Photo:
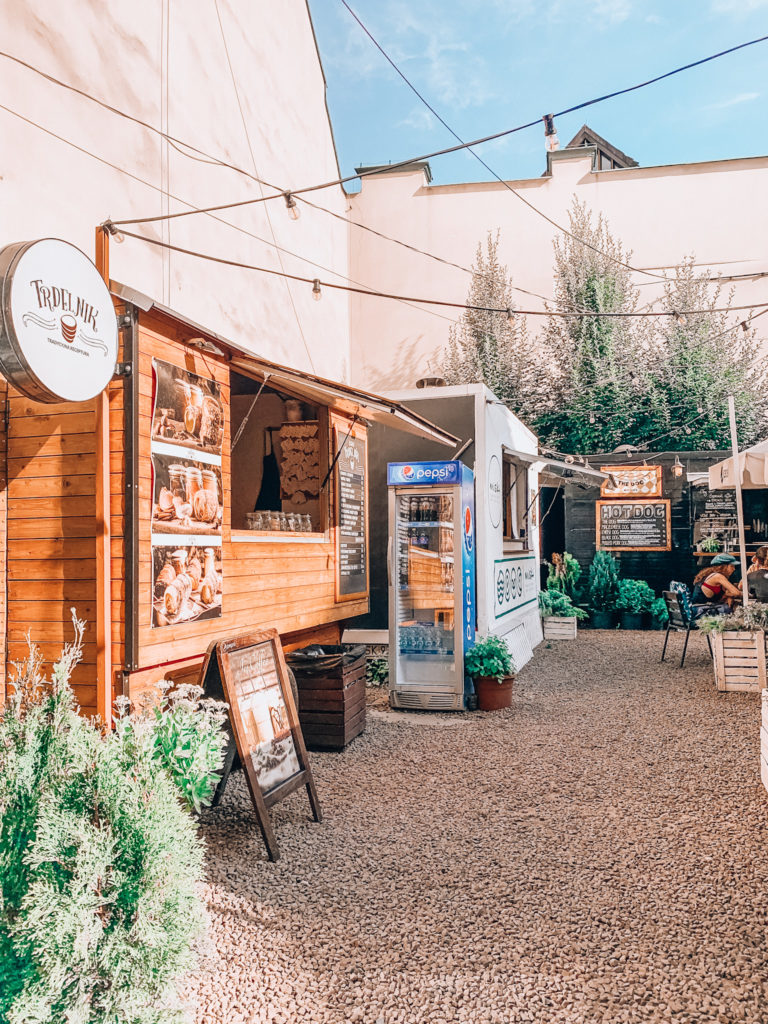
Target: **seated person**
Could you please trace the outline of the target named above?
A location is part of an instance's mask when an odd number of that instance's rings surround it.
[[[752,557],[752,561],[748,571],[747,579],[749,596],[760,602],[768,602],[768,547],[762,546],[756,550]]]
[[[710,566],[697,574],[693,581],[692,604],[695,618],[708,614],[726,614],[730,612],[734,599],[740,598],[740,590],[729,581],[739,561],[733,556],[725,553],[714,556]]]

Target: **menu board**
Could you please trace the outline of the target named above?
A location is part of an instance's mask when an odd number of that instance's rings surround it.
[[[671,551],[671,524],[670,501],[666,499],[644,501],[597,501],[596,506],[596,546],[598,550],[621,551]]]
[[[269,629],[214,643],[208,649],[202,675],[204,692],[216,694],[222,692],[229,707],[230,722],[260,828],[271,860],[279,859],[279,850],[267,809],[301,786],[305,784],[315,820],[321,821],[322,817],[277,629]]]
[[[611,479],[603,481],[601,488],[601,496],[606,497],[661,497],[662,491],[662,467],[658,465],[642,465],[640,466],[602,466],[601,471],[610,474]]]
[[[722,489],[724,490],[713,490],[708,492],[705,501],[703,511],[706,514],[715,514],[735,517],[737,513],[735,490]]]
[[[366,441],[364,437],[354,435],[354,428],[349,432],[337,427],[334,432],[334,440],[336,461],[335,470],[336,517],[338,528],[336,597],[337,601],[354,599],[368,596],[368,557],[366,532],[367,510],[367,458]]]

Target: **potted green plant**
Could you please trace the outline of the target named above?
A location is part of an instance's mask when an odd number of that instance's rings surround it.
[[[722,542],[717,538],[712,535],[701,540],[699,544],[699,550],[708,553],[717,553],[721,551],[722,547]]]
[[[625,629],[641,629],[643,624],[643,616],[650,613],[655,597],[653,590],[645,580],[625,579],[619,581],[619,595],[617,606],[621,614],[621,626]]]
[[[650,613],[651,628],[657,630],[665,629],[669,618],[666,602],[662,596],[654,600],[651,606]]]
[[[610,552],[597,551],[593,559],[589,570],[587,592],[592,624],[593,628],[613,628],[619,596],[619,577],[618,564]]]
[[[539,607],[542,620],[544,639],[575,639],[577,634],[577,620],[587,618],[587,613],[582,609],[575,606],[569,596],[564,591],[548,589],[539,593]]]
[[[577,585],[581,575],[581,568],[575,557],[566,551],[561,554],[553,552],[552,561],[549,565],[548,575],[545,588],[550,591],[560,591],[564,593],[574,602],[577,597]]]
[[[745,608],[740,604],[729,615],[705,616],[698,620],[699,629],[709,637],[712,649],[716,687],[722,691],[759,691],[766,688],[766,634],[768,630],[768,604],[753,601]]]
[[[512,656],[506,643],[501,637],[489,634],[476,642],[465,654],[465,671],[473,680],[478,700],[479,709],[489,711],[510,707],[515,668]]]

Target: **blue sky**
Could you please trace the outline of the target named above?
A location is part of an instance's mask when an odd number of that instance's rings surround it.
[[[463,139],[477,138],[653,76],[768,32],[768,0],[352,0],[351,6],[418,89]],[[767,41],[639,91],[557,120],[558,135],[563,146],[584,123],[644,165],[768,154],[768,45]],[[353,173],[354,166],[400,160],[451,145],[454,140],[401,81],[338,0],[309,0],[328,85],[328,100],[342,173]],[[481,147],[480,152],[494,170],[506,179],[540,176],[545,166],[542,127],[537,127]],[[470,154],[460,153],[431,161],[435,183],[488,179],[488,173]]]

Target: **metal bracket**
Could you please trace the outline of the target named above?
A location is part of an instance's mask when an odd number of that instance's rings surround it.
[[[133,367],[131,362],[118,362],[115,367],[115,370],[112,379],[128,377],[132,375],[133,371]]]
[[[133,317],[131,313],[126,313],[118,317],[118,325],[119,329],[127,329],[133,327]]]

